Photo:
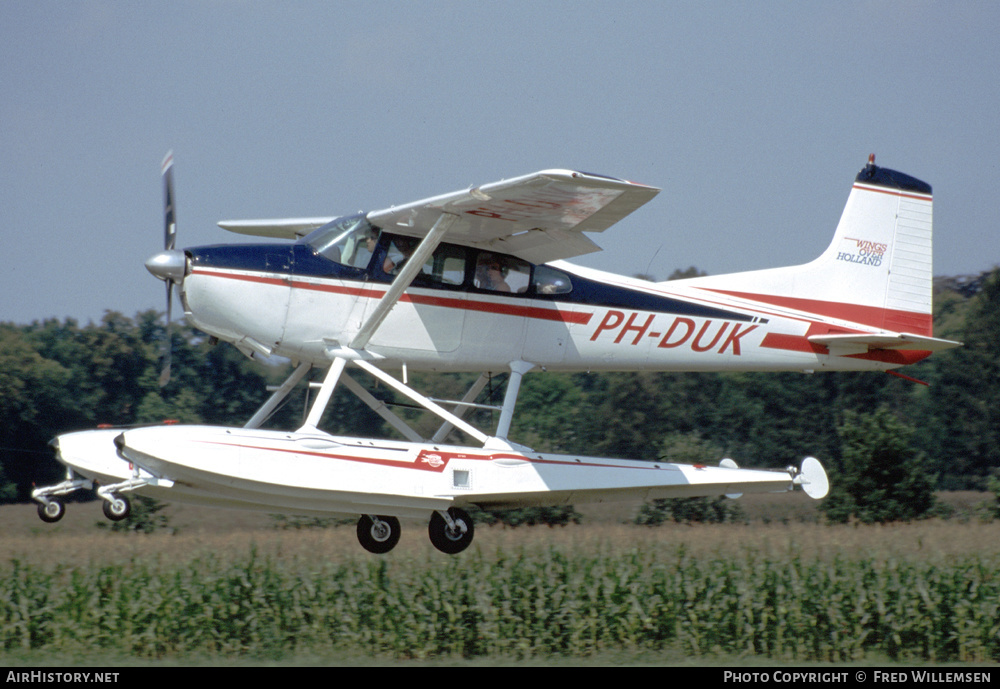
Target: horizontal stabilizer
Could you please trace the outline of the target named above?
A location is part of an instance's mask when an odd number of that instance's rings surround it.
[[[840,355],[862,353],[875,349],[910,350],[936,352],[962,346],[962,343],[954,341],[907,333],[877,333],[868,334],[855,334],[823,335],[810,336],[808,340],[812,343],[827,347],[833,355]]]

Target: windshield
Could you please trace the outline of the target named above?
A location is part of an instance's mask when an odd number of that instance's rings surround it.
[[[337,219],[313,231],[302,240],[318,254],[340,264],[357,268],[366,268],[370,262],[376,244],[378,231],[367,220],[364,213]]]

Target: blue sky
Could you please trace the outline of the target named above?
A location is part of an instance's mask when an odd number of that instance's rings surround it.
[[[217,228],[220,219],[331,215],[378,209],[541,169],[565,167],[631,179],[664,189],[651,203],[595,239],[606,251],[577,259],[583,265],[626,274],[649,273],[663,280],[675,269],[693,265],[712,274],[807,262],[828,245],[854,177],[874,151],[878,163],[925,180],[935,191],[935,274],[972,274],[1000,264],[996,206],[1000,183],[1000,41],[1000,2],[599,2],[595,0],[524,2],[263,2],[207,0],[164,3],[87,0],[0,1],[0,235],[7,266],[0,273],[0,321],[22,323],[53,317],[98,320],[107,308],[129,314],[163,306],[163,287],[142,265],[163,243],[159,164],[168,149],[174,150],[180,246],[247,240]]]

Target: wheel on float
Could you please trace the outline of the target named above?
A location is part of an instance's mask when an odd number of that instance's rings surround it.
[[[368,551],[377,554],[384,554],[393,549],[400,539],[401,529],[399,521],[396,517],[378,515],[374,519],[368,515],[361,515],[357,525],[357,534],[360,544]]]
[[[38,503],[38,515],[43,522],[49,523],[53,523],[62,519],[65,514],[65,506],[63,502],[57,498],[50,498],[47,503]]]
[[[448,523],[437,511],[432,514],[429,525],[429,537],[435,548],[447,554],[456,554],[465,550],[472,542],[474,535],[474,523],[470,516],[460,508],[452,507],[447,511],[454,524],[453,528],[449,527]]]
[[[104,514],[109,520],[117,522],[126,518],[130,515],[131,507],[129,500],[127,498],[119,496],[112,496],[111,500],[104,500],[102,506]]]

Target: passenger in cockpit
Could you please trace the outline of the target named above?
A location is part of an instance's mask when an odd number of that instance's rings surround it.
[[[503,292],[512,292],[510,285],[506,282],[505,277],[508,269],[502,256],[489,253],[482,253],[479,258],[476,269],[476,286],[482,289]]]

